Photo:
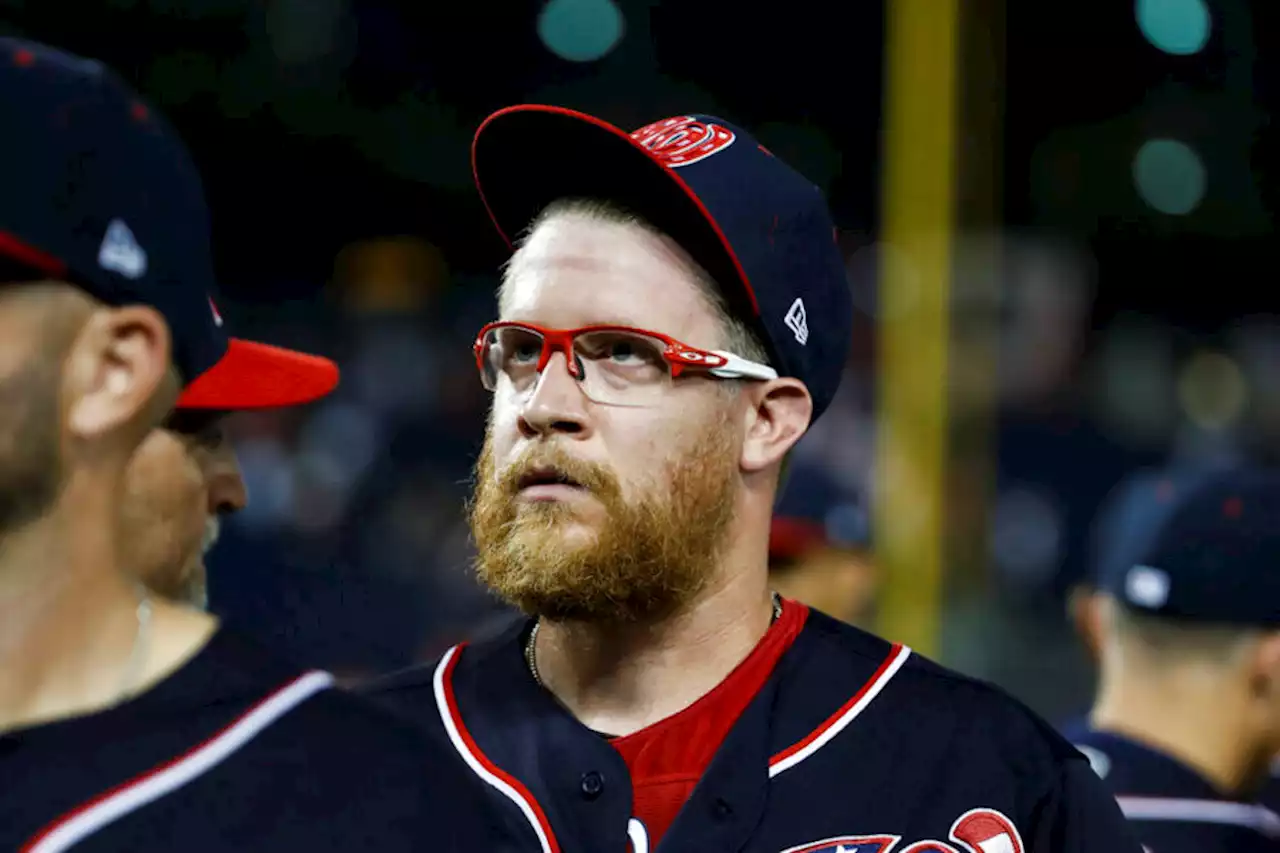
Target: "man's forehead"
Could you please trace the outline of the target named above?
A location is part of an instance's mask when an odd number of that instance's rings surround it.
[[[553,268],[576,269],[598,272],[618,267],[650,266],[668,259],[662,257],[664,239],[638,225],[606,221],[571,213],[554,216],[538,224],[523,243],[512,259],[511,270],[537,272]]]
[[[700,292],[699,273],[692,261],[671,240],[636,226],[564,218],[541,225],[514,256],[506,271],[500,303],[503,319],[551,319],[535,316],[547,311],[564,314],[567,310],[582,318],[580,323],[614,323],[642,326],[656,324],[666,327],[681,319],[683,328],[710,309]]]

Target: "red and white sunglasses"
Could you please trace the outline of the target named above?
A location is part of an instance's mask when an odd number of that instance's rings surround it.
[[[643,406],[659,401],[669,386],[687,370],[719,379],[771,380],[777,378],[775,369],[724,351],[699,349],[657,332],[620,325],[594,325],[571,329],[553,329],[526,323],[503,321],[487,324],[478,334],[473,348],[483,384],[490,392],[506,386],[518,393],[530,393],[555,353],[563,354],[568,371],[579,383],[587,398],[608,405]]]

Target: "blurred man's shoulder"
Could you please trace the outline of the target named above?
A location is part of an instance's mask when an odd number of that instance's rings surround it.
[[[396,849],[402,841],[416,836],[420,842],[426,833],[444,833],[453,841],[472,843],[487,837],[488,808],[484,794],[453,749],[410,716],[400,714],[369,697],[336,686],[330,676],[326,688],[318,690],[261,733],[252,755],[254,766],[272,768],[271,777],[307,780],[304,787],[290,789],[289,798],[341,804],[342,820],[353,821],[350,831],[367,833],[368,842]],[[328,674],[312,670],[300,678],[321,678]],[[278,660],[273,665],[291,666]]]
[[[278,759],[303,762],[318,768],[324,764],[339,766],[376,757],[380,762],[407,763],[419,767],[432,750],[431,743],[408,721],[359,693],[338,687],[333,676],[325,670],[305,667],[272,651],[268,645],[247,636],[223,629],[216,667],[210,669],[209,676],[222,675],[228,684],[243,682],[223,698],[229,709],[237,707],[241,719],[280,711],[271,726],[265,727],[256,739],[258,748],[272,750]]]
[[[369,680],[355,688],[356,692],[386,707],[416,715],[421,711],[434,709],[442,697],[445,671],[457,661],[459,653],[465,648],[469,660],[482,660],[511,649],[529,628],[531,621],[519,615],[504,613],[481,624],[463,641],[449,647],[423,662]]]
[[[1280,813],[1280,757],[1272,760],[1269,773],[1258,797],[1260,803],[1273,811]]]
[[[253,849],[352,850],[417,850],[440,841],[433,849],[471,849],[491,836],[486,799],[452,750],[443,749],[408,721],[336,687],[333,675],[321,669],[302,667],[272,652],[269,645],[223,628],[193,658],[166,679],[126,703],[95,713],[23,730],[20,746],[6,754],[5,772],[25,782],[0,812],[0,848],[45,830],[93,835],[97,850],[149,849],[146,840],[163,831],[177,850],[218,850],[210,838],[241,838]]]

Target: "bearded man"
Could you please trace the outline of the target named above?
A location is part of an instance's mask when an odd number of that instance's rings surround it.
[[[471,515],[481,580],[529,617],[494,639],[452,649],[434,666],[385,679],[373,690],[450,744],[489,790],[495,823],[523,829],[528,850],[622,850],[807,851],[1018,851],[1139,851],[1113,802],[1082,756],[1042,721],[1004,695],[769,590],[769,522],[786,455],[834,397],[850,344],[853,308],[830,216],[820,192],[739,128],[710,116],[675,116],[628,134],[593,117],[554,107],[524,106],[498,112],[481,127],[473,146],[475,176],[494,223],[516,245],[499,293],[499,320],[481,329],[474,345],[481,379],[493,396]]]

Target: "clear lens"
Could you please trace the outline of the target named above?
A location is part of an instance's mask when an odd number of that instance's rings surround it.
[[[621,405],[642,405],[661,396],[671,381],[670,367],[664,356],[667,344],[659,339],[633,332],[603,331],[581,334],[575,341],[575,354],[583,377],[582,382],[584,393],[591,399],[601,403]]]
[[[617,405],[644,405],[659,398],[671,382],[670,366],[664,356],[667,345],[660,339],[637,332],[608,330],[587,332],[576,336],[573,346],[573,362],[569,371],[580,383],[584,394],[595,402]],[[485,387],[492,391],[505,384],[518,393],[530,392],[536,385],[543,349],[543,337],[534,330],[516,326],[506,326],[492,330],[486,335],[482,352],[482,379]]]
[[[515,326],[504,326],[489,331],[484,338],[481,364],[482,382],[489,391],[497,390],[500,378],[505,378],[517,391],[532,388],[536,381],[543,342],[542,336],[535,331]]]

